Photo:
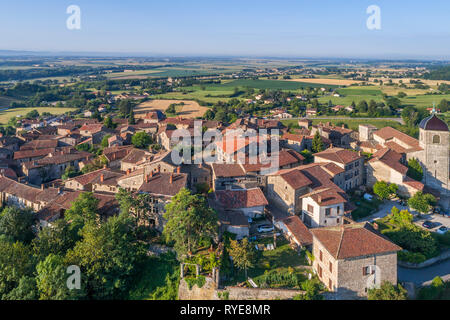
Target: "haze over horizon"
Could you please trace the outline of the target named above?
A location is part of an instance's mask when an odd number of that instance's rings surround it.
[[[190,2],[175,0],[164,2],[131,0],[126,2],[74,0],[70,1],[43,0],[38,3],[26,0],[18,2],[1,1],[0,6],[0,50],[10,50],[61,53],[88,53],[122,55],[161,56],[277,57],[294,58],[350,58],[373,59],[450,59],[450,21],[448,17],[450,2],[432,0],[425,3],[421,1],[351,0],[340,3],[330,0],[307,1],[303,0],[259,1],[249,0],[244,3],[234,0],[224,2],[199,0]],[[78,5],[81,10],[81,30],[69,30],[66,26],[67,15],[66,10],[69,5]],[[372,4],[381,8],[381,30],[370,30],[365,26],[369,15],[365,11]]]

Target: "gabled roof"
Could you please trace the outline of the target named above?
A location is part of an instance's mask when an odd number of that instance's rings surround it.
[[[241,177],[246,175],[244,171],[240,165],[238,164],[232,164],[222,163],[224,164],[218,163],[214,163],[211,165],[214,173],[216,177],[221,177],[225,178],[230,177]]]
[[[181,173],[166,173],[158,172],[160,173],[155,173],[147,178],[147,182],[144,181],[139,190],[141,192],[158,195],[169,196],[171,197],[176,195],[181,189],[187,186],[187,174]]]
[[[219,202],[226,208],[234,209],[247,208],[262,206],[268,205],[268,202],[260,188],[252,188],[250,189],[228,190],[220,190],[215,192],[216,197]]]
[[[320,242],[325,249],[337,260],[342,259],[358,257],[399,251],[403,249],[386,238],[375,230],[367,223],[355,223],[332,227],[327,227],[311,229],[314,239]]]
[[[364,157],[360,155],[356,152],[349,150],[341,148],[330,148],[320,152],[314,154],[315,158],[320,157],[320,158],[339,163],[343,164],[347,164],[362,158]]]
[[[377,136],[386,141],[389,140],[394,139],[394,138],[400,141],[410,147],[405,151],[415,151],[422,150],[419,145],[419,141],[416,139],[391,127],[385,127],[379,130],[378,130],[373,133],[374,136]]]
[[[392,150],[388,148],[383,148],[385,149],[378,150],[369,161],[371,163],[378,161],[382,162],[384,164],[390,168],[404,175],[407,173],[408,169],[407,167],[400,163],[401,159],[402,159],[402,155],[393,150]]]
[[[312,244],[313,240],[312,235],[310,231],[298,216],[294,215],[295,216],[290,216],[281,220],[290,232],[300,244],[302,246],[307,246]]]

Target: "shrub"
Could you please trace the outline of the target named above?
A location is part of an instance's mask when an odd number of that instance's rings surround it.
[[[368,300],[406,300],[407,298],[407,291],[400,285],[395,286],[389,282],[388,281],[384,281],[379,289],[373,288],[375,289],[369,289],[368,292]]]
[[[439,277],[435,277],[432,282],[430,286],[424,287],[419,290],[417,297],[420,300],[450,300],[450,282],[445,282]]]
[[[401,251],[399,252],[398,253],[398,259],[405,262],[414,263],[418,264],[423,262],[427,260],[427,259],[422,253],[405,251]]]

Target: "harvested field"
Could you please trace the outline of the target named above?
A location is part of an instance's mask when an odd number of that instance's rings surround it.
[[[163,112],[172,104],[179,104],[184,103],[184,105],[177,107],[177,111],[180,110],[176,115],[188,118],[192,118],[201,117],[209,108],[200,106],[196,101],[188,100],[165,100],[157,99],[155,100],[147,101],[140,104],[134,109],[135,115],[137,118],[144,117],[146,112],[153,110],[159,110]]]
[[[319,78],[300,78],[296,79],[292,79],[287,81],[292,81],[306,83],[322,84],[327,85],[333,85],[344,86],[361,83],[361,81],[343,79],[339,79]]]

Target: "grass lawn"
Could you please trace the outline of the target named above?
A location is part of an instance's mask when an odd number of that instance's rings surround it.
[[[357,208],[351,213],[353,221],[354,220],[358,220],[363,218],[369,216],[377,211],[382,202],[382,201],[378,199],[377,200],[375,196],[371,201],[365,200],[365,199],[358,196],[353,196],[352,195],[351,200],[355,205]]]
[[[222,85],[222,86],[241,87],[248,87],[258,89],[270,89],[275,90],[273,89],[286,90],[298,90],[310,87],[315,88],[313,87],[323,88],[321,87],[330,88],[336,88],[339,86],[333,85],[329,85],[309,83],[305,83],[293,81],[273,80],[262,80],[242,79],[238,79]]]
[[[9,119],[15,116],[19,115],[24,116],[29,112],[33,110],[37,110],[41,115],[44,112],[48,112],[55,115],[63,114],[66,112],[75,110],[75,108],[63,107],[60,108],[56,107],[33,107],[31,108],[16,108],[5,110],[0,111],[0,124],[5,125],[8,123]]]
[[[298,269],[302,269],[302,266],[307,266],[306,254],[302,251],[300,255],[290,247],[290,244],[283,238],[279,238],[277,241],[277,248],[273,250],[256,251],[256,260],[253,268],[248,269],[248,276],[251,278],[257,278],[263,276],[265,272],[281,272],[289,268]],[[245,281],[245,271],[236,269],[235,270],[234,276],[225,283],[228,285],[233,285]],[[273,238],[267,238],[260,241],[252,242],[252,244],[261,244],[273,243]]]

